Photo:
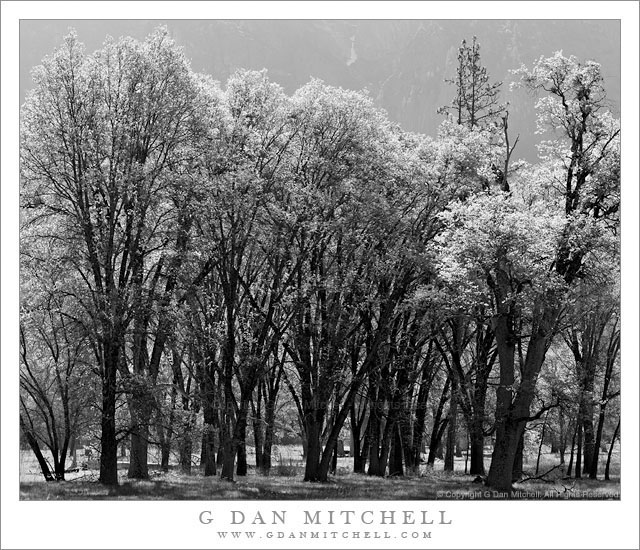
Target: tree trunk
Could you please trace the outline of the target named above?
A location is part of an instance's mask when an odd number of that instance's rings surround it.
[[[618,437],[620,429],[620,420],[619,420],[615,429],[611,442],[608,453],[606,465],[605,470],[605,480],[608,481],[610,480],[610,467],[612,455],[615,444],[616,438]]]
[[[334,475],[336,474],[337,468],[338,451],[337,446],[334,449],[332,456],[330,471]]]
[[[417,472],[421,461],[421,451],[423,444],[427,410],[427,404],[430,392],[432,379],[425,376],[425,372],[423,369],[423,378],[421,382],[416,405],[415,414],[415,419],[413,427],[411,451],[413,455],[412,461]]]
[[[576,453],[575,474],[575,478],[578,479],[582,477],[581,458],[582,460],[582,431],[583,427],[579,418],[578,422],[577,435],[577,448]]]
[[[470,439],[468,431],[467,432],[466,444],[465,457],[465,463],[464,474],[467,475],[468,473],[468,466],[470,450]]]
[[[319,472],[321,449],[321,444],[320,440],[321,434],[320,422],[315,419],[316,413],[313,411],[307,414],[306,422],[307,446],[307,452],[305,468],[304,481],[316,482],[320,480],[320,470]]]
[[[259,384],[256,400],[251,402],[252,406],[254,443],[255,447],[255,461],[256,471],[264,474],[263,464],[264,440],[264,421],[262,417],[262,409],[261,405],[262,399],[262,384]]]
[[[574,452],[578,426],[576,422],[576,428],[575,426],[574,430],[571,443],[570,456],[569,464],[567,468],[567,472],[566,475],[570,478],[572,474],[572,470],[574,461]]]
[[[403,410],[402,416],[398,422],[398,427],[400,434],[400,439],[402,444],[404,465],[405,469],[408,474],[417,474],[419,471],[419,461],[415,462],[416,453],[413,447],[414,440],[412,430],[412,422],[410,421],[411,411],[407,410]],[[419,444],[423,443],[420,439]],[[419,456],[419,449],[417,455]]]
[[[431,434],[427,464],[429,466],[433,466],[438,453],[438,449],[445,427],[449,420],[442,421],[442,415],[444,407],[448,397],[448,393],[451,381],[450,377],[447,376],[434,417],[434,422]]]
[[[174,385],[171,394],[171,402],[167,425],[164,425],[164,415],[158,411],[157,417],[156,428],[160,443],[161,463],[160,463],[162,471],[167,472],[169,468],[173,430],[174,413],[175,407],[176,390]]]
[[[541,456],[544,440],[547,422],[547,418],[548,414],[547,414],[543,423],[542,428],[538,450],[536,463],[535,474],[537,476],[539,472],[539,468]]]
[[[597,475],[598,467],[600,446],[602,445],[602,435],[605,418],[606,403],[602,402],[600,406],[596,435],[593,448],[593,452],[589,474],[589,479],[597,479]]]
[[[474,422],[470,437],[470,475],[479,475],[483,476],[485,474],[484,461],[484,435],[482,429],[482,424],[480,424],[480,428],[479,430]]]
[[[107,337],[104,346],[104,368],[102,384],[101,438],[100,443],[101,447],[100,456],[100,471],[99,480],[101,484],[112,486],[118,485],[117,460],[116,419],[116,382],[117,368],[119,361],[119,344],[116,339]]]
[[[516,341],[512,326],[510,312],[506,311],[507,306],[503,304],[504,300],[503,296],[498,295],[499,315],[495,320],[495,333],[500,369],[500,376],[499,385],[496,391],[496,410],[495,414],[496,436],[487,483],[490,487],[511,493],[514,461],[523,428],[520,422],[514,419],[511,413],[512,407],[513,386],[515,381],[515,347]],[[496,294],[505,283],[498,281],[495,292]],[[503,277],[502,270],[498,270],[498,275]]]
[[[70,467],[75,469],[76,467],[77,469],[77,457],[76,438],[75,434],[72,434],[70,439],[69,454],[71,461]]]
[[[272,466],[272,449],[275,430],[275,420],[276,398],[275,394],[269,397],[266,408],[264,444],[263,450],[262,465],[263,473],[268,474]]]
[[[234,445],[237,450],[237,459],[236,474],[239,476],[247,476],[246,444],[246,436],[247,414],[248,402],[242,399],[234,433]]]
[[[46,481],[49,482],[54,481],[54,477],[51,472],[48,464],[41,451],[38,441],[31,431],[27,429],[26,424],[23,420],[22,416],[20,416],[20,423],[28,443],[33,452],[36,457],[42,473]]]
[[[351,444],[351,449],[350,449],[353,460],[353,469],[354,473],[364,473],[364,465],[362,464],[361,449],[361,424],[358,423],[357,412],[357,408],[355,403],[353,403],[350,408]]]
[[[515,421],[514,419],[507,417],[501,422],[496,434],[496,440],[492,456],[492,460],[488,478],[488,485],[500,491],[504,491],[510,494],[512,490],[514,471],[520,469],[516,463],[516,457],[519,455],[518,450],[524,429],[524,423]]]
[[[233,423],[233,409],[231,401],[232,396],[225,396],[226,403],[225,408],[224,417],[221,424],[221,435],[220,450],[222,454],[222,464],[221,479],[228,481],[234,481],[234,473],[236,449],[234,448],[233,433],[234,428]]]
[[[613,373],[613,367],[619,350],[620,334],[617,329],[617,321],[616,323],[609,342],[607,353],[607,358],[601,398],[597,429],[591,468],[589,475],[590,479],[597,479],[598,464],[600,447],[602,443],[602,436],[605,418],[605,412],[609,397],[609,387]]]
[[[368,424],[369,432],[369,466],[366,474],[371,476],[384,477],[387,467],[389,448],[389,444],[385,436],[385,430],[382,429],[382,423],[378,414],[371,413]],[[387,417],[386,422],[392,421]]]
[[[359,456],[357,464],[355,457],[354,455],[354,472],[364,474],[366,468],[370,445],[368,430],[365,426],[364,434],[362,440],[361,450]]]
[[[557,315],[556,306],[546,306],[545,310],[540,313],[540,317],[531,332],[528,343],[526,357],[522,370],[522,376],[515,392],[515,342],[517,341],[506,315],[502,315],[497,318],[495,331],[500,367],[500,383],[496,393],[497,404],[496,409],[496,443],[493,450],[487,485],[501,491],[511,492],[514,466],[518,446],[530,414],[530,407],[534,397],[537,378],[543,363]]]
[[[589,474],[594,454],[595,441],[593,419],[593,381],[591,381],[591,386],[585,391],[582,418],[582,425],[584,442],[583,445],[583,468],[582,473]]]
[[[206,413],[203,425],[201,461],[201,466],[203,469],[203,474],[205,477],[216,476],[216,459],[215,448],[216,430],[214,418],[206,418]]]
[[[524,435],[526,426],[524,426],[522,432],[520,436],[516,450],[513,466],[512,474],[511,478],[513,483],[519,481],[523,477],[524,455]]]
[[[565,424],[564,413],[561,405],[558,412],[559,420],[559,446],[558,450],[560,455],[560,464],[565,464],[566,442]]]
[[[148,479],[149,475],[148,466],[149,420],[150,422],[151,411],[148,394],[142,389],[139,391],[134,388],[133,392],[129,400],[129,407],[131,419],[130,452],[130,459],[128,473],[128,478],[133,479]]]
[[[179,459],[180,469],[183,474],[191,475],[193,446],[192,421],[192,411],[186,411],[186,418],[183,425],[183,429],[180,437],[179,452]]]
[[[400,426],[396,422],[396,426],[393,430],[393,437],[389,465],[389,476],[401,477],[404,476],[403,463],[402,439]]]
[[[447,433],[447,439],[444,468],[445,471],[453,472],[455,467],[455,452],[457,425],[457,393],[455,387],[452,387],[448,417],[449,419]]]

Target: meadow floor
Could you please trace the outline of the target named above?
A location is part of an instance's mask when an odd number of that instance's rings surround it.
[[[325,483],[305,483],[300,475],[290,476],[279,475],[265,476],[252,473],[233,482],[223,481],[218,477],[207,477],[169,472],[152,471],[149,481],[127,480],[126,470],[121,470],[120,486],[108,488],[96,482],[97,472],[88,472],[72,481],[46,483],[40,482],[20,482],[20,500],[487,500],[507,498],[505,494],[496,494],[480,483],[473,483],[474,476],[433,471],[418,476],[398,478],[382,478],[350,473],[333,476]],[[550,483],[532,481],[514,485],[515,493],[509,498],[520,500],[599,500],[620,498],[620,484],[618,480],[610,481],[560,479]]]
[[[496,494],[481,483],[474,483],[475,476],[465,475],[465,458],[455,458],[455,473],[443,471],[443,460],[437,460],[433,468],[422,465],[419,475],[383,478],[352,473],[353,459],[346,457],[338,459],[337,472],[325,483],[303,482],[304,462],[301,457],[301,448],[280,446],[275,454],[274,465],[269,476],[258,474],[252,466],[254,455],[248,456],[249,472],[247,476],[236,478],[235,482],[222,481],[219,477],[204,477],[200,472],[195,454],[191,476],[173,468],[168,472],[163,472],[156,466],[150,465],[150,478],[144,481],[127,479],[127,462],[119,463],[119,487],[107,487],[98,483],[98,471],[93,469],[79,471],[67,474],[67,481],[45,483],[32,453],[22,450],[20,461],[19,493],[21,500],[458,500],[489,500],[506,498],[506,494]],[[520,500],[607,500],[620,498],[620,457],[617,452],[611,468],[612,481],[566,479],[564,468],[558,468],[559,457],[547,452],[538,465],[541,473],[552,472],[544,478],[548,481],[532,480],[514,485],[515,492],[509,498]],[[535,469],[535,461],[525,461],[525,473],[531,476]],[[490,453],[484,457],[487,472],[490,465]],[[598,472],[604,472],[605,463],[602,459]],[[151,455],[150,460],[157,459],[156,455]]]

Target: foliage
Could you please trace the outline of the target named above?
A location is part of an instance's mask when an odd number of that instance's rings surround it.
[[[299,431],[305,445],[305,480],[326,480],[345,425],[349,425],[371,474],[381,475],[403,463],[417,472],[427,426],[434,447],[449,421],[449,448],[457,431],[471,436],[482,468],[485,437],[496,433],[495,449],[514,448],[528,423],[548,418],[566,438],[578,417],[599,415],[602,436],[612,426],[580,396],[602,389],[603,402],[617,398],[619,219],[620,123],[608,112],[599,64],[557,54],[515,72],[520,85],[538,95],[538,131],[545,134],[537,164],[512,163],[506,111],[498,102],[499,83],[491,84],[476,42],[461,45],[452,114],[433,137],[411,134],[393,125],[368,95],[312,80],[290,96],[263,71],[237,70],[224,84],[194,72],[166,29],[159,28],[144,41],[108,38],[100,50],[88,55],[73,33],[34,72],[35,85],[21,110],[21,416],[25,438],[51,448],[62,473],[70,439],[100,433],[101,482],[117,485],[117,444],[129,446],[130,477],[148,478],[148,445],[160,447],[165,470],[174,455],[188,473],[198,450],[206,477],[216,472],[218,452],[225,480],[247,474],[247,441],[253,435],[259,469],[268,473],[278,430]],[[604,366],[572,371],[555,337],[562,333],[581,356],[596,327],[600,333],[592,356]],[[458,406],[468,425],[456,426]],[[527,439],[527,451],[546,442]],[[291,474],[282,463],[275,473]],[[556,399],[559,411],[547,408]]]

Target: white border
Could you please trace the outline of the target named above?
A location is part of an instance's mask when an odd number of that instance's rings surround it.
[[[309,509],[445,509],[455,524],[432,528],[432,540],[405,547],[479,548],[638,548],[638,219],[638,2],[183,2],[2,2],[2,161],[1,171],[2,329],[1,369],[2,383],[2,548],[213,548],[225,544],[213,537],[213,528],[198,524],[197,515],[207,508],[222,518],[230,508],[245,510],[290,510],[293,516],[302,504],[294,502],[80,502],[19,502],[17,494],[17,447],[18,325],[18,93],[18,24],[20,18],[57,19],[141,19],[220,18],[289,19],[403,19],[450,19],[462,13],[466,19],[622,19],[623,208],[623,267],[622,336],[624,388],[622,398],[624,439],[622,502],[405,502],[369,502],[305,503]],[[381,548],[389,546],[383,541],[295,541],[261,539],[258,548],[326,547]]]

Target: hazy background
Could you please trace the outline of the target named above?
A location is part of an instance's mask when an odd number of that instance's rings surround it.
[[[117,37],[127,35],[143,40],[157,25],[165,24],[178,44],[183,46],[194,70],[207,73],[223,82],[236,68],[267,69],[271,79],[283,86],[287,93],[291,93],[314,77],[320,78],[328,84],[359,90],[366,88],[379,106],[406,130],[434,135],[442,118],[435,110],[452,100],[454,89],[443,80],[452,77],[455,70],[457,50],[463,37],[470,41],[475,34],[481,47],[480,54],[492,81],[503,81],[503,101],[510,101],[510,130],[521,136],[515,156],[535,160],[535,100],[522,91],[509,92],[510,71],[525,63],[528,67],[541,56],[548,56],[559,50],[584,60],[593,59],[601,63],[612,110],[620,115],[620,23],[616,20],[23,20],[20,24],[20,102],[32,85],[30,70],[60,44],[69,27],[74,27],[89,52],[99,48],[107,35]]]

